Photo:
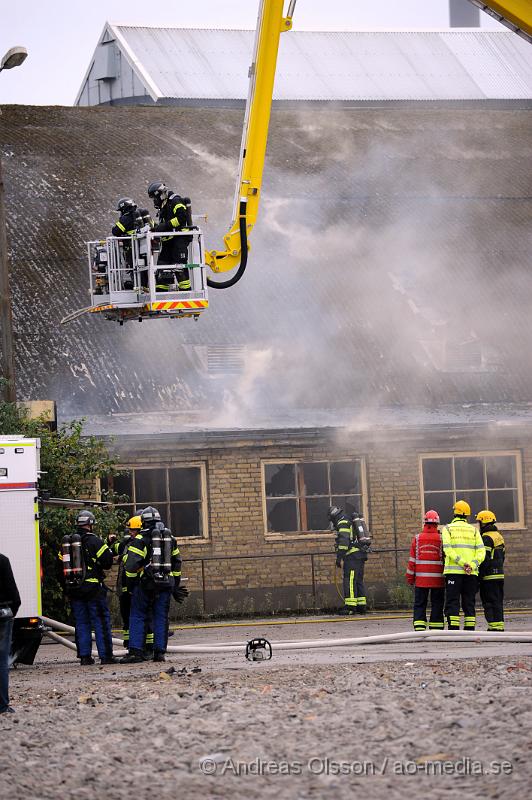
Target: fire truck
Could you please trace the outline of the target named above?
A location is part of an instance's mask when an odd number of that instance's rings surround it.
[[[39,527],[38,483],[40,471],[40,439],[12,436],[0,437],[0,552],[9,558],[21,599],[21,606],[14,621],[11,662],[32,664],[43,634],[44,627],[40,618],[42,613],[41,596],[41,569]]]

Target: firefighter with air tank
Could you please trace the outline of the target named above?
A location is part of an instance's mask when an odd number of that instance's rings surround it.
[[[335,544],[336,558],[336,568],[343,567],[343,584],[344,606],[338,613],[349,615],[366,613],[367,602],[364,584],[364,569],[370,544],[370,535],[363,517],[358,511],[354,511],[350,519],[338,506],[331,506],[328,510],[328,517],[332,527],[336,532]]]
[[[179,586],[181,577],[181,559],[176,540],[162,522],[158,510],[150,506],[139,512],[142,526],[140,530],[128,546],[124,569],[128,589],[132,592],[129,635],[129,654],[122,659],[122,663],[137,663],[145,660],[144,645],[148,625],[153,621],[154,644],[153,661],[164,662],[168,638],[168,616],[171,596],[180,604],[188,594],[187,590]]]
[[[129,650],[129,635],[131,604],[131,593],[128,587],[125,575],[125,562],[127,558],[128,549],[129,545],[140,531],[142,527],[141,519],[139,515],[135,515],[128,520],[126,527],[126,533],[122,539],[117,539],[110,545],[112,550],[118,561],[117,591],[119,600],[119,605],[122,622],[122,626],[123,646]],[[147,625],[146,637],[144,647],[146,655],[153,654],[153,632],[151,624]]]
[[[94,630],[97,650],[102,665],[116,663],[113,653],[111,623],[104,583],[104,570],[112,568],[113,554],[107,545],[92,531],[97,521],[91,511],[83,510],[76,517],[77,530],[72,534],[64,537],[58,557],[61,566],[60,579],[65,593],[68,598],[74,615],[76,643],[81,666],[86,666],[94,664],[92,656],[92,630]]]

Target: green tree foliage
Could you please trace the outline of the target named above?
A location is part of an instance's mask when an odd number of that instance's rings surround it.
[[[39,485],[41,493],[47,492],[50,498],[78,499],[85,500],[95,499],[95,480],[105,475],[116,474],[116,466],[104,443],[95,437],[83,435],[83,421],[75,421],[62,426],[53,432],[43,417],[32,421],[24,408],[13,404],[0,402],[0,435],[18,435],[41,439],[41,475]],[[43,614],[58,619],[66,619],[67,612],[58,578],[58,554],[63,536],[75,530],[75,518],[80,509],[43,502],[40,507],[40,531],[42,554],[43,584]],[[112,507],[98,508],[93,509],[98,523],[95,531],[103,540],[111,532],[121,532],[127,517],[124,511]],[[109,495],[101,499],[115,501],[119,499],[116,495]]]

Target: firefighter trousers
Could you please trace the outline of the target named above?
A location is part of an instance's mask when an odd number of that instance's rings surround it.
[[[71,598],[70,602],[75,622],[75,635],[79,658],[91,656],[92,644],[92,630],[94,630],[96,645],[99,657],[105,660],[111,658],[113,654],[111,623],[110,614],[107,602],[106,591],[102,586],[96,595],[88,599]]]
[[[461,604],[464,615],[464,630],[474,630],[476,622],[475,599],[477,590],[478,580],[477,575],[466,575],[464,572],[459,574],[448,574],[444,576],[446,581],[445,615],[447,618],[449,629],[458,630],[460,627],[460,620],[459,616]]]
[[[432,588],[415,586],[413,617],[413,625],[415,630],[425,630],[427,627],[427,620],[426,615],[428,602],[430,596],[431,608],[430,618],[428,625],[429,629],[444,629],[444,612],[445,588]]]
[[[122,590],[119,596],[119,604],[123,627],[122,631],[123,643],[124,647],[129,648],[131,600],[131,592]],[[153,648],[153,639],[154,639],[151,619],[147,626],[145,645],[147,649]]]
[[[360,559],[354,553],[345,557],[343,564],[343,583],[344,603],[346,608],[351,611],[358,609],[366,610],[366,598],[364,582],[364,574],[365,560]]]
[[[154,649],[155,653],[165,653],[167,648],[168,634],[168,618],[171,596],[171,587],[161,589],[155,592],[147,591],[143,584],[138,584],[133,590],[130,617],[130,631],[129,644],[130,650],[143,651],[147,631],[151,621],[153,625]]]
[[[486,620],[488,624],[488,630],[504,631],[504,615],[503,611],[504,591],[504,578],[491,579],[480,579],[480,597],[483,607]]]

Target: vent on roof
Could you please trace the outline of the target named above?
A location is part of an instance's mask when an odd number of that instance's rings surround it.
[[[96,49],[94,58],[93,77],[96,80],[109,80],[117,78],[116,48],[114,42],[112,42],[102,43]]]
[[[475,336],[461,341],[454,339],[438,339],[430,341],[426,340],[420,342],[426,355],[435,369],[441,372],[455,373],[494,372],[504,372],[504,360],[502,352],[495,348],[485,345]]]
[[[222,345],[209,345],[207,348],[207,368],[209,375],[215,376],[241,373],[244,364],[246,348],[242,345],[234,345],[224,344]]]

